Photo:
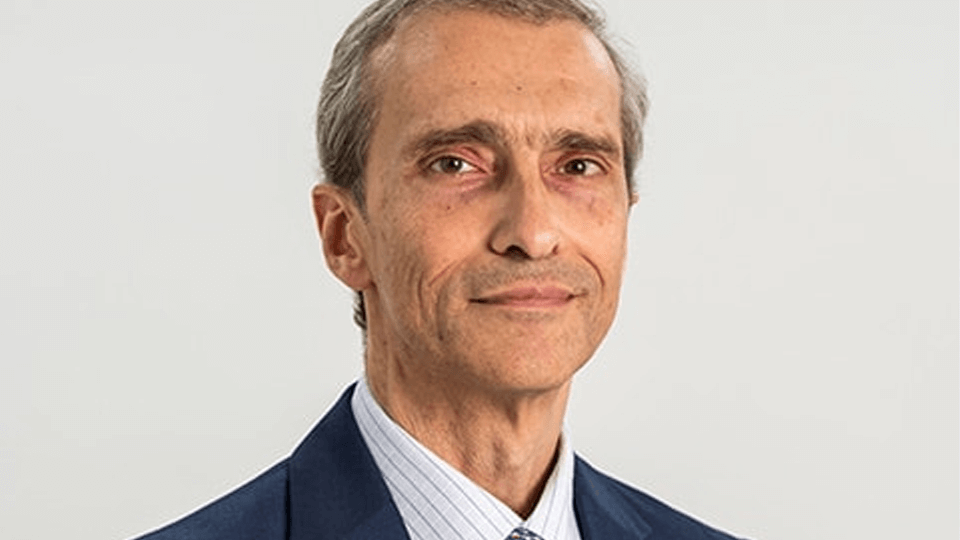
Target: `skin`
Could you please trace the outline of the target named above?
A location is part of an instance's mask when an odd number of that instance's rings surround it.
[[[393,419],[429,448],[525,518],[532,512],[553,465],[573,374],[591,357],[612,323],[617,305],[625,256],[629,199],[623,167],[619,117],[619,78],[603,47],[587,29],[569,20],[536,25],[478,11],[429,11],[409,17],[371,58],[380,106],[367,158],[365,216],[347,192],[327,183],[314,188],[314,204],[328,266],[346,285],[364,294],[368,320],[365,367],[373,395]]]

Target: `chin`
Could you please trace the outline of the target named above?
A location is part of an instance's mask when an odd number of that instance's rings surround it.
[[[512,343],[508,341],[501,341],[496,347],[482,348],[471,351],[469,363],[473,365],[479,377],[486,385],[508,392],[535,392],[555,390],[563,387],[571,380],[573,376],[589,359],[592,351],[557,351],[534,346],[532,342],[520,343]]]
[[[471,377],[481,386],[508,391],[543,391],[559,388],[568,383],[576,372],[589,361],[603,336],[591,331],[600,328],[594,324],[587,324],[583,317],[570,312],[563,317],[549,316],[534,311],[530,313],[509,314],[513,320],[505,321],[501,317],[461,319],[443,327],[442,338],[438,343],[437,357],[446,357],[460,374],[472,373]]]

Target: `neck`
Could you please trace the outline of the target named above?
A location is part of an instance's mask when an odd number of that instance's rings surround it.
[[[532,513],[555,463],[562,423],[570,386],[569,380],[554,388],[531,390],[515,390],[491,389],[461,380],[440,380],[392,368],[387,362],[371,358],[368,351],[366,366],[368,383],[375,398],[388,415],[412,436],[444,460],[504,503],[525,520]]]

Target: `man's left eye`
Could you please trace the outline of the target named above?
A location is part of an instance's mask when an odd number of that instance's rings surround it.
[[[587,159],[573,159],[563,164],[560,171],[564,174],[578,176],[588,176],[601,173],[603,169],[597,162]]]

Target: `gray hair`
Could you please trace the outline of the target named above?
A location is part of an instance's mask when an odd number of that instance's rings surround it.
[[[621,95],[621,134],[623,142],[624,169],[630,196],[635,192],[634,169],[642,153],[642,128],[648,105],[644,82],[607,35],[604,19],[597,8],[589,6],[580,0],[378,0],[366,8],[349,26],[335,47],[330,66],[323,84],[318,108],[316,133],[319,157],[326,181],[350,191],[361,211],[365,213],[364,171],[368,149],[377,113],[377,96],[369,62],[372,53],[392,36],[401,20],[425,9],[473,9],[540,24],[555,20],[574,20],[588,28],[604,46],[620,77]],[[366,331],[366,315],[362,294],[357,292],[353,320]]]

